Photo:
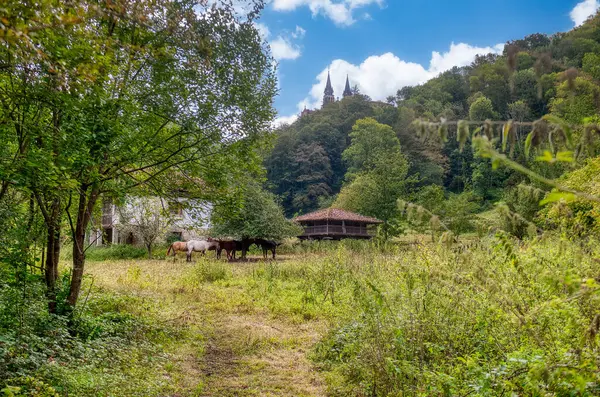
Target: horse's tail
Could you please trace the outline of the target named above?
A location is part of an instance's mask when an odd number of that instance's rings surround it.
[[[169,256],[172,249],[175,254],[174,243],[170,245],[167,251],[166,256]]]

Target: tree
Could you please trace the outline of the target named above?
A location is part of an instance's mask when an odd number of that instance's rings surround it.
[[[295,165],[296,180],[300,188],[293,197],[293,206],[303,212],[309,212],[315,209],[319,199],[331,196],[331,190],[330,186],[331,182],[332,172],[329,159],[323,147],[316,143],[302,144],[297,148],[293,158]]]
[[[511,119],[517,121],[531,121],[532,119],[531,110],[525,101],[520,100],[513,103],[509,104],[508,109],[508,113]]]
[[[551,102],[550,106],[552,113],[570,123],[579,124],[583,122],[585,118],[597,115],[600,108],[600,87],[589,80],[583,77],[566,76],[566,80],[558,86],[556,97]],[[577,73],[573,70],[573,74]]]
[[[280,197],[285,213],[289,216],[314,210],[320,207],[320,203],[330,201],[331,196],[338,193],[343,183],[346,167],[342,158],[342,152],[348,147],[348,135],[357,119],[376,115],[375,105],[367,100],[361,95],[344,98],[333,105],[313,112],[309,115],[300,118],[290,126],[282,127],[275,131],[276,140],[272,151],[264,160],[270,189]],[[395,113],[395,108],[387,107],[391,111]],[[313,148],[316,152],[312,153]]]
[[[497,114],[494,110],[491,100],[485,97],[486,96],[481,96],[474,101],[471,105],[469,111],[469,118],[472,120],[481,120],[492,119],[497,118]]]
[[[382,228],[384,240],[388,238],[393,221],[396,217],[398,212],[396,201],[406,193],[407,185],[408,162],[401,152],[399,140],[391,127],[379,123],[373,119],[368,118],[357,121],[350,134],[352,144],[343,152],[343,157],[348,165],[347,185],[343,187],[334,205],[340,208],[358,212],[364,215],[375,217],[384,221]]]
[[[544,108],[544,104],[540,99],[538,93],[539,89],[539,85],[537,77],[535,73],[532,69],[528,69],[515,72],[512,77],[513,87],[513,96],[516,100],[525,102],[534,112],[535,116],[541,116]]]
[[[15,14],[10,26],[25,26],[24,31],[35,32],[22,41],[9,41],[0,49],[3,66],[0,70],[0,110],[2,114],[1,133],[11,153],[3,153],[1,177],[0,199],[9,187],[31,194],[44,218],[47,230],[45,271],[50,311],[56,311],[55,285],[63,221],[67,220],[73,242],[73,268],[67,304],[71,311],[78,299],[85,262],[84,236],[100,196],[124,196],[128,190],[144,185],[161,190],[160,182],[166,174],[176,169],[179,174],[202,176],[204,188],[226,183],[225,174],[239,172],[236,163],[255,164],[254,146],[266,131],[273,116],[272,101],[275,91],[275,81],[272,63],[253,22],[263,5],[263,1],[251,1],[251,12],[241,16],[229,1],[216,1],[214,6],[189,0],[111,4],[79,2],[76,7],[66,3]],[[53,20],[53,13],[66,14],[67,23],[37,26],[40,20]],[[22,8],[10,1],[7,8]]]
[[[148,258],[152,260],[152,248],[156,242],[164,238],[173,221],[162,199],[155,197],[130,197],[123,206],[119,207],[120,222],[118,226],[121,231],[125,233],[131,233],[137,238],[142,241],[148,252]]]
[[[583,70],[596,80],[600,82],[600,54],[592,53],[588,53],[584,55],[583,62],[583,67],[582,65]]]
[[[281,206],[277,203],[273,194],[265,190],[255,181],[251,181],[243,188],[232,191],[226,198],[215,204],[211,217],[212,228],[211,234],[220,237],[232,237],[238,240],[245,240],[259,238],[274,240],[279,240],[289,237],[298,236],[301,232],[299,226],[285,218]]]

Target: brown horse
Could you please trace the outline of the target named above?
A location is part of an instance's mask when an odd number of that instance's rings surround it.
[[[219,249],[217,253],[217,257],[220,258],[221,254],[221,250],[226,250],[227,260],[236,259],[236,251],[242,251],[242,244],[240,241],[230,240],[219,240]]]
[[[275,259],[276,253],[276,249],[280,244],[275,241],[271,240],[259,239],[255,239],[253,242],[262,249],[264,259],[267,259],[267,251],[271,251],[272,254],[272,258]]]
[[[177,251],[187,252],[187,244],[186,242],[178,241],[179,242],[175,242],[170,245],[167,251],[166,256],[169,256],[171,251],[172,251],[173,258],[174,256],[175,258]]]

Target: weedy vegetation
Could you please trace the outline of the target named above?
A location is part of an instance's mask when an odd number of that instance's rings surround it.
[[[435,244],[380,246],[373,242],[321,243],[290,246],[279,261],[231,263],[208,257],[191,264],[178,260],[125,260],[90,262],[86,299],[68,327],[60,317],[49,316],[31,288],[25,297],[15,288],[4,285],[2,312],[1,368],[5,394],[18,396],[89,395],[331,395],[335,396],[454,395],[597,395],[600,391],[598,364],[598,337],[600,312],[598,244],[594,241],[581,245],[549,234],[524,242],[500,232],[482,239],[459,243],[451,247]]]

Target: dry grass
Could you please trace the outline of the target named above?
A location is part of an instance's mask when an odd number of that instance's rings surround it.
[[[229,263],[208,258],[201,258],[195,263],[186,263],[183,259],[91,262],[87,265],[87,274],[93,278],[95,286],[122,294],[133,295],[154,303],[157,319],[186,329],[186,337],[167,348],[173,357],[169,377],[176,383],[179,396],[325,396],[323,382],[306,355],[324,331],[324,322],[315,320],[299,322],[294,318],[273,314],[248,292],[252,276],[258,269],[266,265],[262,262]]]

